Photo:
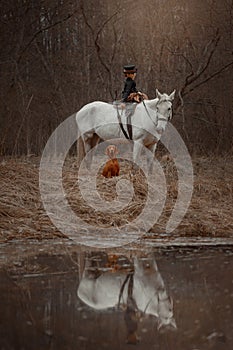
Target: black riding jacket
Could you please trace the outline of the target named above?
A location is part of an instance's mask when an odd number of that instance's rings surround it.
[[[126,77],[128,78],[125,81],[124,90],[122,92],[122,102],[127,102],[127,99],[130,94],[134,92],[138,92],[138,90],[136,88],[136,82],[132,79],[130,77]]]

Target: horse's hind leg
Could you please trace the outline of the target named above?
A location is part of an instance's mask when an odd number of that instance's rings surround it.
[[[77,167],[79,168],[82,161],[85,156],[85,148],[83,139],[78,133],[77,142]]]
[[[92,147],[91,146],[91,139],[87,138],[84,138],[84,145],[86,157],[85,158],[85,167],[86,165],[87,169],[90,169],[90,167],[92,160],[92,153],[90,152]]]
[[[94,133],[92,134],[90,134],[84,135],[84,145],[85,149],[86,157],[85,161],[87,169],[91,170],[90,169],[90,167],[92,163],[93,157],[93,152],[91,152],[91,149],[95,147],[98,144],[100,139],[98,135]]]
[[[94,133],[92,138],[91,141],[91,148],[95,147],[100,141],[100,137],[96,134]]]

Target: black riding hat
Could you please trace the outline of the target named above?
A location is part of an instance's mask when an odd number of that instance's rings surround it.
[[[135,65],[131,65],[133,64],[129,65],[125,65],[124,68],[124,73],[127,74],[132,74],[137,72],[137,67],[136,69]]]

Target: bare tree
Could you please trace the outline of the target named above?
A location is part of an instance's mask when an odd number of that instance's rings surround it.
[[[93,100],[109,101],[120,97],[124,77],[122,73],[123,64],[133,63],[138,66],[137,86],[152,98],[155,94],[155,88],[167,92],[177,89],[173,123],[186,139],[191,150],[203,152],[229,150],[232,146],[233,119],[232,114],[233,105],[232,96],[233,92],[232,81],[233,60],[232,51],[233,6],[231,0],[186,2],[182,0],[168,0],[165,5],[159,0],[151,0],[136,3],[131,0],[110,0],[106,2],[93,0],[65,2],[61,0],[39,1],[23,1],[3,0],[0,4],[0,17],[1,25],[0,40],[2,48],[0,55],[1,82],[0,86],[1,154],[40,153],[49,135],[62,120],[79,109],[83,105]]]

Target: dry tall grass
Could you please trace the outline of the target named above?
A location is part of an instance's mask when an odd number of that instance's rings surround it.
[[[39,159],[35,158],[31,159],[23,158],[18,159],[10,158],[1,159],[0,168],[1,175],[0,188],[1,193],[0,202],[0,238],[1,242],[16,239],[55,239],[59,237],[65,237],[52,224],[44,209],[40,198],[39,187]],[[179,227],[172,233],[172,237],[186,236],[219,237],[233,237],[233,191],[232,187],[233,179],[233,162],[231,157],[211,158],[199,158],[193,160],[195,179],[193,197],[189,208]],[[66,161],[63,171],[63,181],[67,198],[74,212],[87,222],[101,227],[115,226],[119,227],[133,221],[140,213],[146,201],[148,187],[145,176],[141,171],[132,176],[130,164],[125,161],[120,161],[121,171],[121,177],[130,180],[134,187],[134,196],[126,208],[118,213],[110,214],[102,213],[90,208],[82,198],[77,182],[77,170],[74,158],[70,158]],[[158,237],[164,232],[167,221],[171,213],[177,197],[177,177],[173,162],[169,159],[161,158],[160,162],[166,175],[168,195],[163,212],[158,221],[144,237]],[[116,188],[117,178],[109,179],[102,178],[100,171],[97,180],[97,188],[103,199],[108,200],[110,205],[116,194]]]

